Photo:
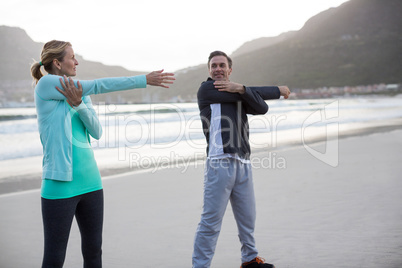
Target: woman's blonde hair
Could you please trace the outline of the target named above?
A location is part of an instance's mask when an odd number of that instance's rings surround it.
[[[43,65],[46,72],[51,73],[53,60],[56,59],[62,62],[64,57],[66,53],[65,48],[72,45],[71,43],[63,41],[53,40],[46,43],[43,48],[41,54],[41,58],[40,62],[36,62],[32,64],[31,69],[31,74],[34,79],[34,82],[37,84],[39,80],[43,75],[40,68]]]

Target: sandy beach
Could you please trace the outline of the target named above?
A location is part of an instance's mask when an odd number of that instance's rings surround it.
[[[255,234],[260,255],[279,268],[365,267],[402,268],[402,166],[399,161],[402,157],[402,130],[395,124],[393,127],[372,129],[368,132],[351,135],[344,133],[338,144],[338,163],[334,167],[313,156],[303,145],[288,147],[269,152],[259,151],[253,154],[253,170],[257,204],[257,225]],[[103,259],[104,267],[191,267],[192,244],[202,207],[203,176],[204,160],[192,162],[183,173],[183,168],[170,167],[151,171],[137,171],[104,177],[105,208]],[[43,250],[43,236],[40,207],[40,191],[36,189],[0,195],[0,268],[40,267]],[[235,222],[229,205],[225,216],[212,267],[240,267],[240,249]],[[82,267],[79,232],[75,221],[71,232],[65,266],[67,268]],[[314,149],[325,153],[325,144],[318,142],[308,145]]]

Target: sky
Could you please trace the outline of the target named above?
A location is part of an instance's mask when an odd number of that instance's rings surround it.
[[[56,0],[0,0],[0,25],[23,28],[34,41],[44,43],[54,39],[72,42],[75,53],[83,56],[85,60],[97,61],[107,65],[119,65],[133,71],[151,71],[163,69],[169,72],[206,63],[209,53],[215,50],[221,50],[230,54],[246,42],[262,37],[276,36],[282,33],[302,28],[306,21],[313,16],[332,7],[336,7],[349,0],[250,0],[246,1],[222,0],[204,0],[200,1],[182,0],[77,0],[62,1]]]

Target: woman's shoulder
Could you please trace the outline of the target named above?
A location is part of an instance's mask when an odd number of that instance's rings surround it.
[[[43,84],[49,84],[47,83],[55,84],[53,83],[57,82],[59,83],[59,79],[63,77],[55,75],[49,74],[44,75],[38,82],[38,85]]]

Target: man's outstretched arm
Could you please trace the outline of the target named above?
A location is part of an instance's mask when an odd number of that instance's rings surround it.
[[[204,82],[199,89],[197,96],[200,110],[209,105],[215,103],[229,103],[242,102],[246,108],[249,107],[253,107],[251,114],[263,114],[267,112],[268,106],[258,92],[254,91],[249,88],[247,88],[240,84],[234,83],[228,83],[224,89],[221,84],[213,81],[214,80],[209,80]]]
[[[241,84],[236,83],[228,81],[216,81],[214,84],[217,89],[221,92],[239,93],[247,105],[245,105],[247,110],[246,112],[250,114],[264,114],[268,111],[268,107],[265,102],[262,105],[260,98],[262,98],[262,100],[277,99],[283,96],[287,99],[290,93],[289,87],[285,86],[272,86],[250,87],[246,87]],[[257,97],[255,93],[259,93]],[[250,94],[244,94],[248,92]]]

